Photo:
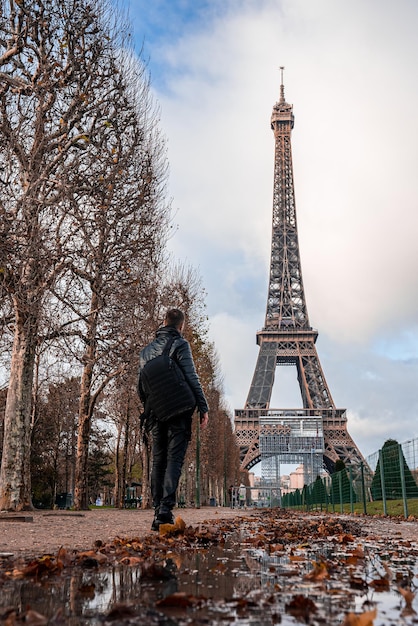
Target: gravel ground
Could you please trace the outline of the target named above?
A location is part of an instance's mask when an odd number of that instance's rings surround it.
[[[37,557],[47,553],[55,554],[61,546],[69,550],[86,550],[92,548],[97,540],[107,543],[117,537],[124,538],[142,537],[151,533],[150,528],[153,515],[152,510],[133,510],[96,509],[89,511],[78,512],[66,511],[35,511],[18,514],[0,513],[0,556],[10,555],[10,558],[22,558]],[[407,521],[390,518],[356,516],[355,518],[367,534],[381,537],[406,539],[414,542],[418,541],[418,520]],[[230,519],[257,515],[257,510],[234,509],[218,507],[203,507],[199,509],[188,508],[175,510],[175,516],[180,515],[187,525],[195,526],[214,519]],[[329,514],[336,518],[349,517],[336,514]],[[303,513],[295,513],[295,517],[310,515]]]
[[[61,546],[67,549],[86,550],[92,548],[97,539],[105,543],[116,538],[142,537],[151,533],[150,529],[154,511],[131,509],[124,510],[110,509],[95,509],[90,511],[77,512],[69,511],[32,511],[19,514],[0,513],[0,555],[11,554],[16,558],[40,556],[47,553],[55,554]],[[174,510],[175,517],[179,514],[187,525],[198,525],[209,519],[229,518],[249,515],[250,511],[213,507],[203,507],[198,509],[191,508]]]

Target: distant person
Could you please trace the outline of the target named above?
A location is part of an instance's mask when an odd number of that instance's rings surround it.
[[[239,506],[242,507],[245,505],[246,501],[246,489],[245,485],[241,484],[239,490]]]
[[[182,311],[174,308],[167,310],[163,326],[157,330],[155,339],[140,352],[139,362],[138,393],[144,406],[145,428],[151,432],[152,440],[152,456],[151,489],[154,511],[154,519],[152,523],[152,530],[158,531],[161,524],[174,523],[172,511],[176,501],[176,492],[192,430],[192,415],[198,407],[201,428],[206,428],[208,421],[208,405],[196,371],[189,343],[182,335],[185,323],[185,317]],[[189,399],[184,399],[184,384],[179,382],[174,390],[168,392],[169,382],[165,373],[155,373],[150,387],[150,375],[145,365],[162,354],[168,348],[169,355],[178,366],[186,382]]]

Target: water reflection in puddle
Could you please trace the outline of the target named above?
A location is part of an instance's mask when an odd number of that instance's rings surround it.
[[[253,626],[271,626],[278,623],[288,626],[299,623],[312,624],[341,624],[347,611],[360,612],[377,607],[378,615],[372,625],[377,626],[400,624],[407,626],[418,623],[418,619],[414,611],[401,615],[405,604],[398,592],[385,590],[379,593],[350,588],[347,570],[332,576],[332,562],[339,563],[346,555],[330,548],[326,543],[300,555],[267,554],[265,550],[237,543],[231,540],[221,547],[215,546],[181,554],[181,561],[173,554],[172,576],[164,580],[150,580],[142,577],[140,567],[120,566],[105,570],[65,570],[61,576],[36,582],[29,580],[6,581],[1,584],[0,619],[3,624],[7,607],[13,607],[17,614],[23,614],[29,607],[50,619],[50,624],[89,625],[108,623],[118,624],[163,624],[167,626],[198,624]],[[350,568],[350,573],[370,582],[380,573],[388,572],[383,560],[375,556],[363,560],[361,566]],[[418,572],[415,560],[401,553],[396,564],[391,563],[393,576],[414,578]],[[331,576],[326,580],[308,580],[304,577],[319,559],[326,559],[330,566]],[[308,597],[314,604],[303,612],[289,614],[289,606],[296,595]],[[157,605],[164,599],[180,592],[184,594],[171,606],[165,607]],[[114,606],[120,607],[110,620],[109,613]],[[132,616],[128,618],[123,612],[131,610]],[[192,599],[182,604],[181,598]],[[170,554],[167,563],[170,570]]]

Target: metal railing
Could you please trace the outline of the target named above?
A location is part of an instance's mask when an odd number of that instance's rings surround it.
[[[329,476],[317,477],[315,481],[306,485],[301,489],[293,489],[281,494],[281,506],[285,508],[302,508],[308,510],[317,509],[345,513],[359,512],[366,514],[379,513],[409,517],[411,508],[414,516],[418,516],[418,438],[400,444],[394,440],[388,440],[380,450],[366,458],[365,463],[351,465]]]

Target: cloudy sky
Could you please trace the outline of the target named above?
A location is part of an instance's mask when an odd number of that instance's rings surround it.
[[[305,292],[311,325],[320,331],[316,348],[337,408],[348,408],[348,430],[365,456],[379,449],[390,436],[402,442],[418,436],[418,39],[418,3],[414,0],[160,0],[118,0],[130,15],[136,48],[148,61],[153,90],[161,109],[161,127],[168,141],[170,188],[178,230],[170,245],[176,256],[199,270],[206,292],[211,334],[220,357],[226,397],[231,409],[244,407],[257,357],[256,331],[264,325],[270,255],[274,143],[269,121],[273,105],[279,99],[280,65],[284,66],[285,99],[294,106],[295,123],[292,138],[298,228]],[[303,406],[296,380],[296,368],[277,368],[272,404],[276,409]]]

